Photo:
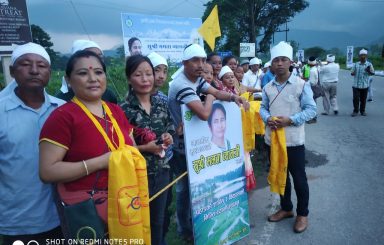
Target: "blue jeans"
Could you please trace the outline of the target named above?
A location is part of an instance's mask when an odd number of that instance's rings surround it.
[[[176,183],[176,203],[177,225],[177,232],[183,236],[191,236],[192,234],[191,208],[190,202],[189,183],[188,178],[189,177],[185,176]],[[186,155],[175,152],[172,160],[177,164],[175,164],[174,171],[176,178],[187,170]]]

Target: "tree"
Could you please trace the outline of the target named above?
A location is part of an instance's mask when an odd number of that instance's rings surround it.
[[[289,21],[296,13],[300,12],[310,5],[306,0],[239,0],[235,1],[229,0],[211,0],[206,5],[206,9],[202,19],[205,20],[208,16],[214,6],[218,4],[219,14],[219,19],[221,28],[222,36],[218,42],[218,48],[225,50],[239,51],[239,42],[246,42],[255,43],[257,36],[263,36],[262,40],[259,43],[261,53],[262,52],[269,50],[269,45],[271,41],[273,34],[278,30],[279,26]]]
[[[326,56],[326,52],[323,48],[316,46],[317,47],[313,47],[305,49],[305,56],[308,57],[313,56],[317,58],[325,57]]]
[[[117,50],[117,54],[120,59],[124,60],[125,58],[124,45],[119,46],[116,50]]]
[[[58,59],[59,54],[52,49],[53,45],[52,41],[51,43],[51,38],[48,33],[45,32],[40,26],[32,24],[31,26],[32,38],[33,42],[38,44],[45,48],[50,57],[51,61],[52,64],[56,62]]]

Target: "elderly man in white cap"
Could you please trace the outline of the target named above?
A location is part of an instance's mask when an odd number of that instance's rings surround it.
[[[207,56],[203,48],[197,44],[191,44],[184,49],[183,56],[183,67],[180,71],[173,75],[173,80],[171,83],[168,94],[168,102],[169,106],[175,126],[179,134],[174,137],[174,158],[178,163],[179,170],[177,174],[186,171],[186,160],[183,136],[182,123],[181,105],[184,104],[199,118],[206,121],[211,113],[212,104],[215,99],[226,101],[234,101],[238,104],[243,104],[247,110],[250,105],[242,98],[233,94],[215,89],[201,77]],[[176,204],[178,224],[178,232],[183,236],[190,239],[192,235],[192,229],[190,221],[190,213],[189,190],[187,177],[177,182],[176,191],[176,196],[177,204]],[[205,103],[202,103],[199,97],[200,92],[206,94]]]
[[[263,88],[263,94],[260,112],[261,117],[267,126],[265,134],[265,141],[268,146],[271,146],[271,131],[280,128],[284,128],[286,140],[288,163],[288,170],[292,177],[297,197],[297,217],[294,226],[294,231],[298,233],[303,232],[308,226],[308,212],[309,191],[305,168],[305,150],[304,146],[305,138],[304,128],[305,122],[316,116],[316,106],[310,85],[300,78],[293,75],[289,70],[291,63],[293,52],[292,46],[285,42],[281,42],[271,49],[271,54],[272,66],[275,73],[275,78]],[[280,196],[281,209],[274,214],[268,217],[268,221],[273,222],[278,222],[286,218],[290,218],[294,216],[291,198],[291,183],[288,173],[284,196]]]
[[[101,48],[96,42],[88,40],[75,40],[73,43],[71,51],[72,54],[76,53],[77,51],[86,50],[90,51],[96,54],[101,58],[103,58],[103,53]],[[71,100],[74,96],[74,92],[73,91],[68,85],[64,77],[62,79],[62,85],[59,92],[56,94],[56,98],[57,97],[66,101],[67,101]],[[115,94],[112,90],[107,87],[107,88],[102,97],[103,100],[106,101],[117,104],[117,99]]]
[[[243,80],[243,84],[248,87],[254,88],[257,92],[254,93],[255,100],[256,99],[261,99],[261,82],[262,70],[258,68],[260,68],[261,60],[256,57],[255,57],[250,60],[249,64],[249,68],[250,68],[244,75]]]
[[[360,113],[363,117],[367,115],[365,111],[367,97],[370,77],[368,76],[374,75],[374,70],[373,65],[367,61],[368,50],[362,49],[359,53],[359,62],[354,63],[351,71],[351,75],[354,76],[354,81],[352,86],[353,92],[353,105],[354,109],[351,115],[353,117],[357,116],[360,109]]]
[[[45,121],[52,111],[65,102],[47,94],[44,89],[48,84],[51,72],[50,63],[50,57],[43,47],[33,42],[18,46],[13,52],[11,58],[10,73],[15,81],[14,89],[8,91],[8,94],[0,98],[0,188],[2,199],[0,203],[0,233],[3,237],[3,244],[11,244],[18,239],[26,244],[33,239],[40,244],[45,244],[47,239],[62,238],[59,218],[57,212],[52,191],[53,187],[49,184],[44,184],[39,177],[39,137],[40,131]]]
[[[327,64],[319,67],[321,86],[322,84],[323,90],[324,88],[323,105],[324,112],[322,112],[322,115],[329,115],[330,112],[331,107],[335,115],[338,115],[337,92],[337,85],[339,72],[340,68],[339,64],[335,63],[335,56],[332,54],[328,54],[326,60]]]

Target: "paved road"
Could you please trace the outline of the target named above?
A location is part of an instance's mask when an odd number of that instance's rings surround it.
[[[374,91],[374,101],[367,104],[367,117],[360,116],[353,118],[350,115],[352,111],[352,78],[347,71],[341,71],[338,86],[339,116],[325,116],[319,115],[317,124],[306,125],[306,144],[308,165],[307,169],[310,191],[309,221],[310,225],[305,233],[299,234],[293,233],[294,218],[277,223],[270,223],[266,221],[266,216],[278,209],[279,201],[278,197],[270,192],[268,187],[258,189],[251,194],[250,217],[251,221],[255,226],[251,231],[251,235],[237,244],[320,244],[384,244],[384,119],[384,77],[374,77],[373,85]],[[322,100],[318,99],[318,114],[322,112]]]

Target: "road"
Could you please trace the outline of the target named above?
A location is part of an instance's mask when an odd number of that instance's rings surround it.
[[[270,192],[268,186],[254,191],[250,198],[250,220],[254,227],[248,237],[238,242],[237,244],[272,244],[317,244],[322,245],[335,244],[384,244],[384,119],[384,77],[375,76],[373,81],[374,95],[374,101],[367,104],[366,112],[368,116],[351,117],[352,109],[352,78],[347,71],[340,71],[338,90],[339,116],[324,116],[319,114],[323,111],[322,99],[318,99],[318,123],[306,125],[307,174],[310,190],[309,211],[309,228],[303,233],[296,235],[293,231],[294,219],[287,219],[277,223],[267,223],[267,216],[278,209],[279,201],[278,196]],[[295,198],[294,190],[291,195]],[[294,199],[294,207],[297,201]]]

